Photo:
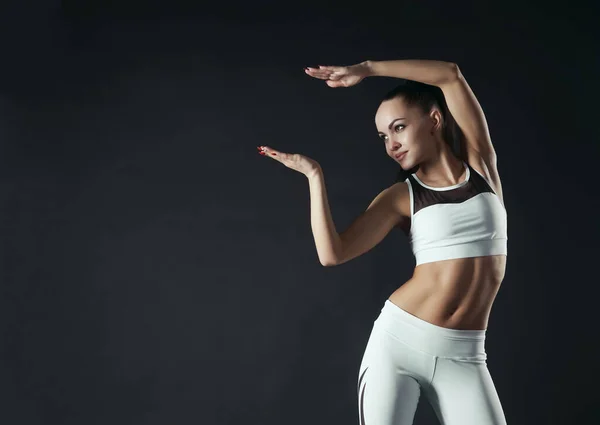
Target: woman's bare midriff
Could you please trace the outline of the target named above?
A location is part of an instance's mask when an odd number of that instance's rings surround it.
[[[396,305],[411,314],[430,323],[447,328],[469,330],[480,330],[487,329],[489,315],[495,298],[505,274],[506,262],[506,255],[456,259],[422,264],[416,267],[412,277],[389,296],[389,300]]]

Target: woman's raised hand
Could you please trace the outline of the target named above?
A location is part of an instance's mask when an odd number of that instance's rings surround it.
[[[299,172],[308,177],[313,173],[320,169],[320,166],[317,161],[303,155],[295,153],[287,153],[281,152],[266,146],[258,146],[259,154],[270,157],[278,161],[287,167]]]
[[[313,68],[309,67],[305,68],[305,73],[312,77],[325,80],[327,85],[334,88],[341,87],[349,87],[357,84],[369,75],[370,69],[367,61],[349,66],[320,66],[317,68]]]

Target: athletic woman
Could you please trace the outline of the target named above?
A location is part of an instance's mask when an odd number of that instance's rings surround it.
[[[371,250],[395,227],[402,229],[408,237],[416,262],[412,277],[391,294],[384,304],[369,337],[358,373],[358,412],[361,425],[409,425],[413,422],[420,394],[424,393],[442,425],[506,425],[503,409],[486,363],[485,339],[491,308],[505,274],[507,247],[507,215],[504,205],[496,155],[482,108],[456,64],[441,61],[419,60],[369,61],[349,66],[322,66],[304,69],[307,75],[324,81],[331,88],[355,86],[366,77],[380,76],[400,78],[401,83],[384,97],[376,112],[375,124],[388,156],[400,166],[399,179],[376,196],[366,210],[341,234],[336,231],[329,208],[322,169],[316,161],[303,155],[281,152],[266,146],[259,147],[260,152],[305,175],[310,183],[311,225],[320,262],[324,267],[342,264]]]

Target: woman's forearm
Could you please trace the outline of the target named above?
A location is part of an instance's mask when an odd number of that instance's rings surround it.
[[[428,60],[404,60],[374,61],[368,60],[364,62],[367,69],[367,76],[379,76],[408,79],[431,85],[438,86],[458,78],[459,73],[457,65],[451,62]]]
[[[331,216],[323,174],[320,168],[306,177],[309,179],[310,199],[311,226],[319,259],[322,265],[326,266],[335,265],[337,260],[337,256],[340,251],[340,239]]]

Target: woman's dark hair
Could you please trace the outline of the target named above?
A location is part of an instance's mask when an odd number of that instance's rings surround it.
[[[447,105],[442,90],[438,87],[411,80],[400,79],[400,83],[383,97],[382,102],[398,98],[402,98],[408,106],[417,106],[425,113],[429,113],[432,108],[436,106],[440,109],[443,119],[442,135],[444,139],[450,146],[453,152],[457,157],[461,157],[460,146],[461,148],[462,133],[448,110]],[[396,177],[396,181],[404,181],[410,174],[418,171],[418,165],[409,170],[400,169]]]

